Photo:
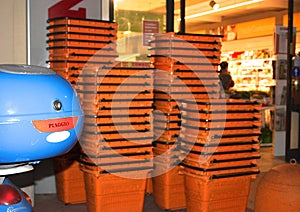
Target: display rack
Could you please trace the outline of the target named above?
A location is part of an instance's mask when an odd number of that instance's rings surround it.
[[[228,62],[229,66],[229,70],[235,83],[234,90],[239,91],[259,91],[268,92],[270,91],[270,87],[275,85],[275,82],[273,78],[273,60],[270,58],[259,59],[239,60],[232,60]]]

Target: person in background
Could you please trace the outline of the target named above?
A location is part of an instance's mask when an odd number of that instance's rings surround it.
[[[233,81],[231,76],[229,72],[228,71],[228,63],[225,61],[220,63],[220,71],[219,78],[222,84],[224,90],[226,91],[230,89],[230,88],[234,86],[234,81]]]

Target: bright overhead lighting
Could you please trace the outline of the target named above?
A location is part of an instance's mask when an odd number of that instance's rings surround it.
[[[217,3],[213,0],[211,1],[210,1],[209,5],[215,10],[217,10],[219,8],[219,4]]]
[[[230,5],[222,7],[222,5],[221,4],[217,10],[209,10],[202,12],[191,15],[186,16],[185,19],[190,19],[206,15],[209,15],[218,12],[225,11],[231,9],[237,8],[239,7],[248,5],[260,2],[262,2],[265,0],[250,0],[246,1],[238,3],[234,3]]]

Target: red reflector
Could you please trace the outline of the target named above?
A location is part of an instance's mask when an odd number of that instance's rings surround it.
[[[67,130],[74,128],[76,126],[78,119],[78,117],[68,117],[66,118],[51,119],[45,120],[33,120],[32,122],[35,128],[41,132],[55,132]]]
[[[20,202],[21,202],[22,198],[18,190],[13,186],[6,184],[1,184],[0,187],[0,205],[9,205],[16,204]]]

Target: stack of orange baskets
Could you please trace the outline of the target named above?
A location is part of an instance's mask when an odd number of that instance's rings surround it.
[[[153,99],[152,84],[152,70],[145,68],[107,67],[99,69],[88,68],[83,71],[79,78],[77,83],[79,92],[82,96],[82,105],[85,116],[83,131],[80,141],[82,152],[80,160],[81,165],[81,169],[84,173],[89,211],[141,211],[143,206],[146,183],[146,178],[153,167],[151,116]]]
[[[87,19],[68,18],[66,17],[49,20],[48,48],[49,54],[49,63],[51,68],[71,82],[79,95],[82,103],[82,108],[85,115],[83,132],[79,142],[80,146],[79,163],[79,169],[83,172],[84,191],[89,211],[141,211],[143,207],[146,182],[146,177],[153,167],[152,158],[152,139],[150,114],[152,110],[153,95],[152,88],[152,70],[145,68],[127,68],[117,67],[115,59],[117,57],[116,42],[117,24],[113,22]]]
[[[114,41],[116,40],[117,27],[116,23],[87,19],[64,17],[48,19],[47,49],[49,53],[49,58],[48,62],[51,69],[69,81],[76,90],[78,78],[86,64],[95,55],[96,59],[94,65],[104,65],[111,64],[116,56],[116,53]],[[54,164],[56,168],[56,183],[58,198],[65,203],[81,203],[86,201],[83,173],[80,171],[77,160],[79,156],[79,146],[77,145],[72,151],[72,152],[59,157],[54,160]]]
[[[79,156],[79,145],[76,145],[71,151],[64,155],[56,157],[53,162],[54,164],[55,180],[56,188],[56,192],[58,199],[66,204],[77,204],[86,202],[86,198],[84,178],[83,173],[79,168],[79,163],[77,160]]]
[[[181,134],[181,113],[180,106],[183,99],[192,98],[192,99],[215,98],[219,97],[218,77],[216,72],[220,61],[220,50],[221,46],[220,41],[221,36],[190,34],[168,33],[154,36],[150,43],[151,63],[155,67],[154,78],[154,105],[155,111],[153,116],[154,136],[154,146],[153,150],[155,158],[154,161],[153,193],[155,202],[160,208],[171,210],[176,210],[186,208],[186,203],[184,181],[183,175],[179,175],[180,151],[180,142],[177,137]]]
[[[49,19],[47,30],[50,32],[47,34],[48,40],[47,40],[49,56],[49,64],[52,69],[65,78],[74,85],[76,85],[77,79],[86,63],[89,61],[97,66],[103,66],[112,64],[116,56],[116,46],[115,42],[117,38],[117,24],[114,22],[90,19],[84,19],[65,17]]]
[[[187,204],[188,211],[196,212],[197,211],[245,211],[250,187],[251,179],[255,177],[259,172],[257,165],[257,161],[260,157],[259,148],[260,147],[258,137],[260,133],[261,103],[244,100],[226,99],[199,99],[195,101],[186,100],[182,105],[182,133],[180,137],[181,145],[181,150],[184,156],[181,166],[185,181]]]

